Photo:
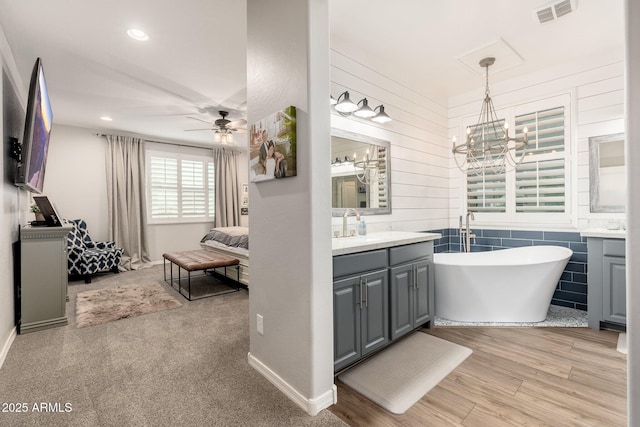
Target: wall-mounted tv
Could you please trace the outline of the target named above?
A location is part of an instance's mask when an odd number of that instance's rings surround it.
[[[29,89],[24,132],[22,143],[21,160],[18,166],[15,184],[35,193],[41,193],[43,188],[48,149],[53,117],[45,80],[44,72],[41,59],[37,58],[31,77]]]

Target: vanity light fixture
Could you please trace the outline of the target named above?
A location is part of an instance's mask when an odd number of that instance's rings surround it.
[[[149,36],[142,30],[135,28],[131,28],[127,30],[127,35],[133,39],[139,41],[147,41],[149,40]]]
[[[391,121],[392,119],[385,113],[383,105],[379,105],[374,111],[374,117],[371,118],[372,121],[379,123],[385,123]],[[375,115],[375,110],[379,112]]]
[[[376,112],[369,107],[367,98],[363,98],[358,104],[359,106],[362,102],[362,106],[359,109],[354,112],[354,115],[364,118],[370,118],[375,116]]]
[[[349,97],[349,92],[345,91],[338,97],[337,102],[334,108],[341,113],[352,113],[358,109],[358,105],[351,101]]]
[[[458,167],[463,173],[472,172],[478,176],[487,171],[499,174],[512,169],[519,165],[527,153],[528,139],[528,129],[524,125],[520,130],[520,136],[517,131],[515,137],[509,137],[509,126],[507,122],[498,118],[490,94],[488,79],[488,68],[496,62],[494,57],[486,57],[479,62],[480,66],[486,68],[486,83],[485,96],[479,116],[476,124],[466,128],[466,142],[456,145],[456,136],[453,137],[452,153]]]
[[[384,111],[384,105],[380,105],[373,109],[368,105],[368,99],[366,98],[361,99],[357,104],[350,99],[349,92],[345,91],[336,99],[330,96],[330,103],[337,112],[344,117],[348,117],[352,115],[362,118],[370,119],[375,122],[380,123],[385,123],[392,120],[390,116]]]

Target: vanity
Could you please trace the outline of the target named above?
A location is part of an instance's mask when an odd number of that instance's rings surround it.
[[[333,261],[334,347],[334,371],[341,370],[375,351],[388,345],[413,330],[426,324],[430,326],[435,313],[434,298],[433,241],[441,236],[436,233],[424,233],[389,231],[360,236],[336,238],[332,239]]]
[[[626,267],[625,256],[626,230],[588,229],[580,233],[582,237],[587,237],[588,261],[587,269],[588,295],[587,305],[588,313],[588,327],[599,330],[602,326],[617,329],[626,329]]]

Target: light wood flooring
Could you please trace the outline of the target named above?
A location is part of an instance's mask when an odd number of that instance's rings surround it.
[[[509,328],[487,327],[438,327],[421,331],[472,348],[472,355],[403,415],[394,415],[358,394],[336,379],[338,390],[338,403],[329,409],[351,426],[569,426],[626,426],[626,356],[616,351],[618,331],[597,331],[586,328]]]

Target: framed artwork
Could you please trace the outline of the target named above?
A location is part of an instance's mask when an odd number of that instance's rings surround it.
[[[251,182],[258,182],[297,176],[296,161],[296,110],[295,106],[290,106],[251,125],[249,129],[250,138],[249,157],[249,173]]]

